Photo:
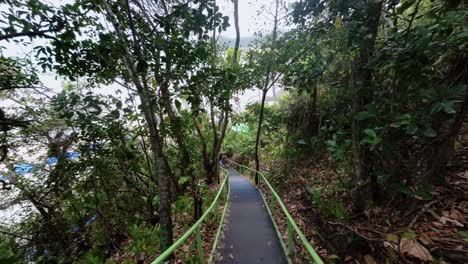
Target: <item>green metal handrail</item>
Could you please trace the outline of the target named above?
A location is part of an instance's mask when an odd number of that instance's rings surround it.
[[[186,240],[195,232],[195,240],[197,251],[197,258],[199,263],[205,263],[202,240],[201,239],[200,226],[216,206],[221,195],[224,191],[226,200],[224,211],[220,220],[219,225],[213,245],[210,254],[209,258],[208,263],[212,263],[213,257],[222,227],[223,222],[226,211],[229,194],[230,190],[228,178],[228,172],[224,168],[220,168],[225,172],[225,177],[219,190],[216,196],[210,206],[195,224],[174,243],[166,250],[153,261],[152,260],[151,264],[160,264],[164,262],[176,249],[183,245]],[[219,213],[215,210],[216,215]]]
[[[288,245],[287,251],[288,257],[292,257],[294,253],[294,247],[293,230],[294,230],[314,262],[315,263],[322,264],[324,263],[308,241],[305,236],[297,225],[279,196],[273,188],[262,172],[253,169],[235,162],[229,159],[229,164],[234,164],[242,168],[244,168],[260,175],[263,180],[268,187],[271,193],[287,218],[287,233],[288,241],[287,245]],[[276,223],[275,219],[272,216],[272,221]],[[265,205],[268,207],[268,204]],[[271,209],[273,210],[273,206]]]

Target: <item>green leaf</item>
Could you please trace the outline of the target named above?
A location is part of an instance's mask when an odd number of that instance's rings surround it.
[[[402,234],[401,237],[401,238],[410,239],[415,239],[417,235],[413,232],[406,232]]]
[[[360,121],[365,120],[372,116],[369,112],[365,111],[361,112],[360,112],[356,115],[355,119],[360,120]]]
[[[178,183],[182,185],[183,184],[184,184],[190,180],[190,178],[185,176],[179,178]]]
[[[412,135],[416,134],[417,130],[418,132],[418,127],[414,125],[411,124],[407,126],[406,132],[407,134]]]
[[[396,244],[399,240],[399,236],[395,234],[390,233],[385,235],[385,239],[392,242],[396,242]]]
[[[402,121],[400,122],[406,122],[407,125],[411,120],[412,118],[413,117],[409,114],[408,113],[401,115],[398,119]]]
[[[432,105],[431,108],[431,113],[437,113],[441,111],[442,110],[442,106],[441,103],[436,103]]]
[[[458,233],[460,236],[464,241],[468,242],[468,231],[458,231]]]
[[[437,136],[437,132],[433,129],[430,127],[426,129],[423,134],[427,137],[431,137],[432,138]]]
[[[368,111],[371,116],[376,116],[378,111],[376,105],[374,104],[369,104],[365,107],[367,107]]]
[[[370,136],[371,137],[376,138],[377,136],[374,130],[369,128],[365,129],[364,132],[365,134]]]
[[[422,191],[419,190],[414,193],[414,197],[419,200],[430,201],[434,198],[433,197],[431,193],[423,191]]]
[[[442,102],[441,105],[444,111],[445,112],[449,114],[453,114],[457,112],[456,111],[453,107],[453,103],[451,102],[444,101],[446,102]]]
[[[328,145],[332,147],[336,147],[336,145],[337,145],[335,141],[331,140],[327,140],[326,142],[327,144]]]
[[[405,11],[410,7],[413,5],[413,1],[409,0],[406,1],[402,3],[401,4],[397,9],[397,11],[400,15],[401,14]]]

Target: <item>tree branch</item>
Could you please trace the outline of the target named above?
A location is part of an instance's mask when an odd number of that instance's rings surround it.
[[[54,30],[51,29],[47,30],[34,31],[24,32],[19,32],[10,34],[2,35],[0,37],[0,41],[4,40],[8,40],[13,38],[22,37],[28,37],[32,38],[37,37],[42,37],[44,38],[58,40],[56,37],[46,34],[47,33],[60,31],[64,28],[62,27]]]

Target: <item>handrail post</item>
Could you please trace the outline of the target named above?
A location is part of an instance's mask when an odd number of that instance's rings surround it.
[[[197,250],[198,256],[198,260],[200,264],[201,264],[205,263],[204,259],[203,246],[201,238],[200,227],[201,226],[197,226],[196,231],[195,229],[196,237]]]
[[[274,217],[275,205],[275,203],[273,197],[270,197],[270,209],[272,216],[273,217]]]
[[[224,188],[226,188],[225,191],[226,200],[225,203],[227,203],[229,199],[229,195],[230,189],[231,188],[230,185],[228,185]]]
[[[287,224],[288,242],[288,254],[291,258],[293,256],[294,252],[294,242],[293,238],[292,227],[291,223],[289,219],[287,219]]]
[[[216,207],[213,211],[215,222],[218,222],[219,216],[219,209],[218,211]],[[216,202],[215,205],[218,205],[218,202]]]
[[[226,198],[227,199],[228,199],[229,187],[230,189],[229,185],[225,186],[224,187],[223,193],[224,191]],[[228,177],[227,174],[226,177]],[[229,179],[226,180],[229,181]]]

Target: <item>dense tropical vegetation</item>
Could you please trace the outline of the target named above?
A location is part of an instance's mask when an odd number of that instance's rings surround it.
[[[0,263],[148,263],[166,249],[201,216],[211,202],[220,182],[219,156],[226,154],[240,163],[265,171],[290,208],[304,231],[326,262],[341,263],[466,263],[468,231],[467,115],[468,105],[468,8],[462,0],[333,0],[269,1],[262,15],[272,22],[271,28],[264,28],[248,47],[240,47],[239,0],[230,1],[234,19],[221,12],[216,0],[73,0],[55,4],[37,0],[2,0],[0,10],[0,95],[4,101],[0,107],[1,145],[0,210],[19,207],[22,215],[10,223],[0,222]],[[245,91],[252,89],[260,93],[260,99],[235,112],[235,102],[241,100]],[[52,73],[65,80],[60,87],[46,87],[40,77]],[[232,47],[223,45],[219,37],[229,27],[235,27],[236,37]],[[26,54],[13,54],[11,45],[33,51]],[[184,263],[191,261],[189,254],[180,257]],[[297,263],[306,262],[298,256]]]

